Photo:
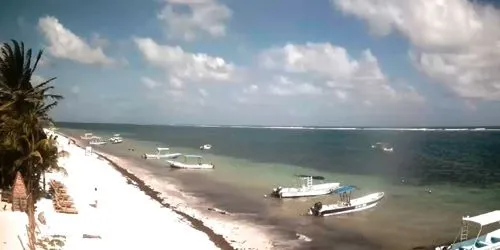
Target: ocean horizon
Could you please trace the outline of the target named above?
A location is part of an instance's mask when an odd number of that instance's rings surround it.
[[[106,145],[97,149],[127,160],[132,164],[150,171],[152,180],[167,184],[173,180],[180,182],[183,191],[212,203],[225,210],[238,214],[244,214],[246,218],[258,224],[272,226],[290,238],[298,233],[313,239],[302,247],[313,249],[331,249],[332,243],[338,244],[336,249],[409,249],[452,241],[458,232],[461,217],[497,209],[500,204],[500,188],[497,169],[500,159],[496,154],[500,148],[500,134],[496,128],[484,127],[474,130],[448,130],[441,128],[435,130],[377,129],[305,129],[294,127],[290,129],[265,129],[252,127],[208,126],[178,126],[78,123],[56,123],[61,132],[77,138],[87,132],[104,137],[117,133],[124,137],[125,143],[114,145]],[[303,215],[317,200],[324,203],[335,202],[338,197],[328,196],[280,201],[262,197],[274,187],[295,185],[295,174],[321,175],[332,181],[355,185],[361,188],[353,196],[381,191],[386,193],[384,200],[376,207],[367,211],[339,217],[313,218]],[[139,156],[164,146],[171,147],[171,151],[187,154],[202,154],[206,160],[216,165],[215,171],[197,172],[171,171],[163,161],[143,160]],[[393,153],[375,150],[370,146],[378,142],[387,142],[395,148]],[[212,150],[200,152],[199,145],[212,144]]]
[[[322,126],[306,125],[274,125],[240,124],[185,124],[181,123],[177,124],[173,123],[169,124],[148,124],[126,123],[93,122],[78,122],[56,121],[55,124],[86,124],[91,126],[94,125],[107,125],[130,126],[140,126],[171,127],[211,127],[218,128],[216,127],[225,128],[251,128],[274,129],[330,129],[334,130],[355,129],[364,130],[362,129],[373,130],[427,130],[431,131],[435,130],[437,131],[444,130],[455,131],[473,130],[483,131],[484,130],[500,130],[500,126],[492,125],[485,125],[455,126],[451,125],[447,126],[378,126],[330,126],[326,125]]]

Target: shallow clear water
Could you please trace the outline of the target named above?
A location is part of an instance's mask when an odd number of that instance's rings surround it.
[[[229,211],[255,214],[255,222],[276,225],[284,231],[302,233],[314,239],[307,247],[317,249],[338,249],[409,249],[413,247],[453,240],[458,232],[461,216],[467,214],[472,215],[500,208],[499,168],[500,157],[496,155],[500,146],[500,133],[494,132],[340,131],[249,129],[145,126],[94,124],[59,124],[62,132],[77,136],[90,131],[99,136],[108,137],[118,132],[126,139],[123,144],[103,146],[103,151],[131,160],[151,170],[157,179],[174,178],[184,184],[183,189],[210,200]],[[324,203],[337,201],[337,197],[329,196],[281,201],[262,197],[276,185],[287,186],[296,184],[295,174],[323,175],[330,180],[360,187],[354,196],[380,191],[387,193],[385,199],[374,209],[360,213],[337,217],[315,218],[302,216],[312,204],[319,200]],[[212,171],[170,171],[162,161],[146,161],[139,158],[142,153],[154,151],[157,145],[170,147],[172,152],[203,155],[206,161],[214,163],[217,168]],[[370,145],[380,141],[389,142],[396,148],[394,153],[386,153],[370,149]],[[199,146],[206,143],[213,144],[213,150],[200,152]],[[432,189],[432,194],[427,193],[426,189]]]

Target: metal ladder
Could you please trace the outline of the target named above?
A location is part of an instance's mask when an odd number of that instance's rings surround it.
[[[466,222],[462,222],[462,225],[460,237],[460,241],[464,241],[467,240],[468,236],[468,223]]]
[[[307,185],[306,183],[307,187],[311,187],[313,185],[313,181],[312,177],[307,177]]]

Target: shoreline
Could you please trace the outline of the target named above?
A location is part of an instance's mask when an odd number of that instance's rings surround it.
[[[117,160],[122,160],[120,157],[100,151],[93,147],[91,152],[102,160],[108,162],[110,166],[127,180],[127,184],[135,186],[142,192],[155,201],[161,204],[161,206],[170,210],[183,218],[189,223],[192,228],[205,234],[214,245],[221,249],[282,249],[269,237],[267,233],[255,228],[247,223],[229,219],[225,217],[232,214],[221,213],[216,207],[206,207],[209,212],[191,206],[188,201],[175,195],[171,198],[183,201],[177,205],[172,205],[178,202],[167,201],[170,197],[162,197],[162,192],[158,191],[135,173],[123,166],[111,158],[117,158]],[[57,131],[55,134],[73,141],[73,145],[85,151],[84,141]],[[241,232],[233,232],[238,229]],[[252,241],[251,238],[259,239]],[[179,204],[184,204],[180,208]],[[174,191],[183,193],[179,190]],[[284,247],[286,250],[291,248]],[[172,185],[176,188],[178,186]]]
[[[128,184],[137,186],[138,188],[148,196],[159,203],[164,207],[170,209],[187,220],[191,223],[192,227],[206,234],[213,243],[218,247],[223,250],[236,250],[222,235],[216,233],[210,228],[204,224],[204,222],[185,213],[181,211],[176,210],[172,205],[164,201],[164,199],[160,197],[160,192],[156,191],[144,182],[144,181],[117,164],[102,153],[93,151],[95,154],[109,162],[112,167],[117,171],[125,177],[129,181]],[[77,145],[81,148],[83,146]],[[129,182],[136,182],[132,183]]]

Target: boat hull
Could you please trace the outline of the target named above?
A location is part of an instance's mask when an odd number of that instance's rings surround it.
[[[442,246],[434,248],[437,250],[458,250],[462,249],[473,250],[495,250],[500,249],[500,229],[491,232],[487,234],[481,236],[477,238],[470,239],[465,241],[456,243],[449,246]]]
[[[340,186],[340,183],[324,183],[322,184],[317,184],[312,186],[299,188],[278,188],[274,189],[272,195],[279,198],[293,198],[308,197],[324,195],[331,194],[336,189]]]
[[[89,142],[89,145],[103,145],[107,143],[108,142]]]
[[[214,169],[214,165],[212,164],[188,164],[180,162],[171,161],[167,161],[168,165],[172,168],[181,169]]]
[[[148,159],[153,159],[170,158],[177,157],[181,155],[180,153],[173,153],[171,154],[164,154],[160,155],[156,154],[145,154],[144,153],[143,158]]]
[[[319,216],[328,216],[345,214],[350,213],[357,212],[369,209],[375,207],[378,203],[385,195],[382,191],[378,193],[375,193],[351,200],[350,205],[340,204],[342,203],[327,205],[318,205],[322,207],[319,208],[317,204],[308,210],[310,215]]]

